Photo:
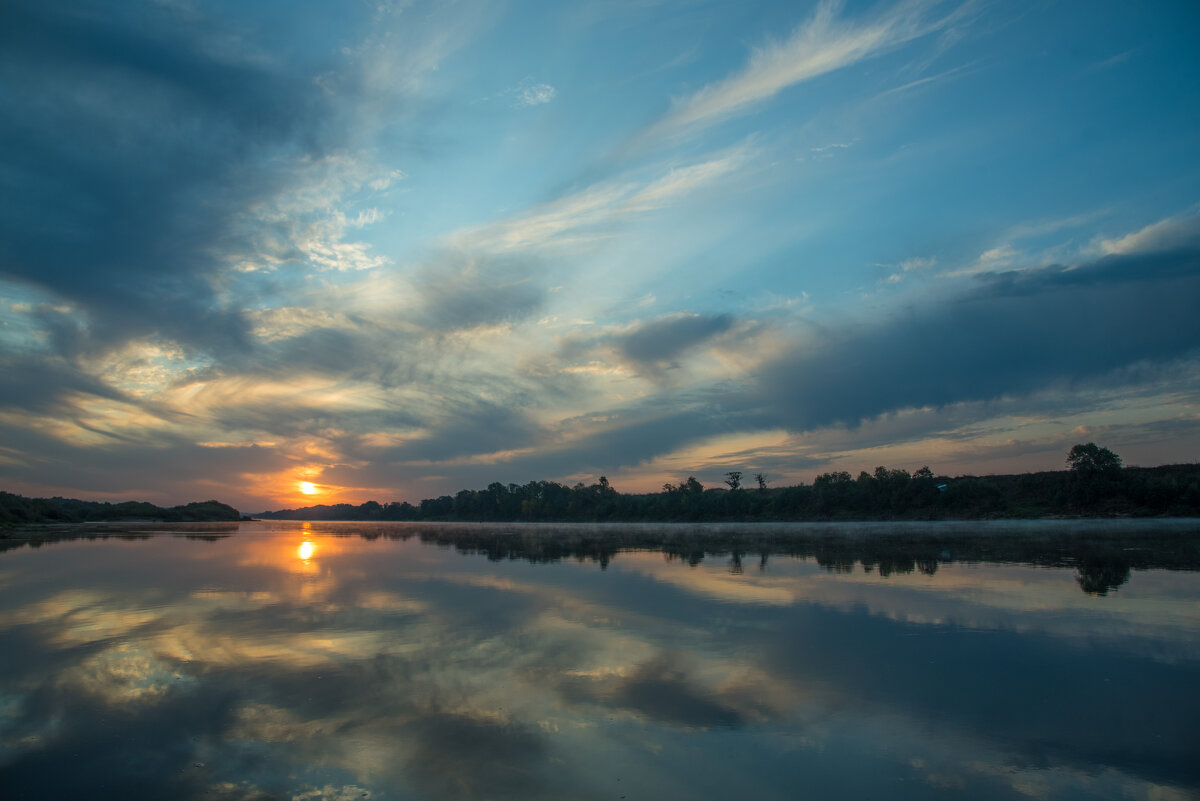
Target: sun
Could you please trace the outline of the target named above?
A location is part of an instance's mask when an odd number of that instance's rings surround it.
[[[299,491],[306,495],[316,495],[319,491],[313,483],[305,481],[298,483]]]

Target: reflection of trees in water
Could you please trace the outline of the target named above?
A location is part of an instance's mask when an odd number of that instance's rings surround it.
[[[597,562],[603,569],[623,551],[651,551],[696,567],[708,558],[723,559],[730,574],[742,575],[746,554],[758,554],[760,571],[765,570],[774,555],[812,559],[831,573],[876,572],[882,577],[917,573],[934,576],[942,564],[954,562],[1031,565],[1075,570],[1081,590],[1100,597],[1126,583],[1133,569],[1200,570],[1200,539],[1194,529],[1120,531],[1104,530],[1043,531],[1034,527],[1023,533],[980,534],[903,531],[847,536],[833,527],[820,531],[650,526],[641,527],[601,526],[494,527],[417,524],[401,528],[394,536],[412,537],[470,554],[486,555],[489,559],[551,562],[566,559]],[[381,536],[377,528],[367,536]]]
[[[1114,559],[1110,561],[1089,560],[1081,563],[1075,570],[1076,579],[1084,592],[1089,594],[1103,596],[1107,595],[1110,590],[1115,590],[1125,583],[1130,577],[1131,567],[1127,561]]]
[[[238,530],[238,523],[150,523],[99,523],[77,524],[49,524],[14,528],[0,533],[0,552],[27,547],[38,548],[58,542],[82,540],[94,541],[99,540],[144,541],[162,532],[192,540],[214,542],[235,535]]]
[[[1030,527],[1000,531],[919,529],[915,527],[866,529],[840,526],[787,527],[597,524],[540,524],[318,523],[310,530],[313,535],[356,536],[366,539],[419,540],[466,554],[481,555],[492,561],[521,560],[539,564],[569,560],[594,562],[603,569],[623,551],[655,552],[695,567],[708,559],[723,559],[730,574],[743,575],[746,555],[758,555],[759,571],[766,571],[772,555],[811,559],[831,573],[876,572],[882,577],[919,573],[933,577],[942,564],[957,562],[1030,565],[1073,570],[1083,592],[1101,597],[1125,584],[1134,569],[1200,570],[1200,526],[1125,529],[1110,526]],[[0,539],[0,551],[68,539],[148,539],[152,527],[121,527],[110,524],[102,528],[47,528],[31,539]],[[193,539],[209,541],[236,534],[238,523],[153,526],[153,532],[169,531]]]

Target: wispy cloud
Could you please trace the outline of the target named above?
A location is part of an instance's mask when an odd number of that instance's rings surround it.
[[[810,19],[801,25],[784,41],[770,43],[754,50],[747,64],[739,71],[725,79],[705,86],[693,94],[676,101],[671,110],[649,130],[646,136],[670,136],[708,126],[745,113],[787,88],[880,54],[935,30],[942,23],[925,19],[925,3],[904,2],[889,11],[859,23],[839,19],[840,1],[824,0]]]
[[[546,83],[538,83],[527,78],[510,92],[514,98],[513,104],[518,107],[530,107],[549,103],[556,97],[557,91],[554,87]]]
[[[943,277],[953,278],[1013,270],[1020,270],[1094,257],[1104,251],[1097,243],[1087,247],[1081,247],[1070,240],[1060,241],[1052,245],[1039,247],[1039,239],[1043,244],[1047,237],[1068,230],[1081,228],[1109,214],[1111,210],[1103,208],[1069,216],[1019,222],[1000,232],[971,264],[944,272]]]
[[[902,93],[922,86],[938,82],[954,76],[960,76],[968,74],[973,70],[970,69],[980,63],[978,59],[952,68],[933,75],[929,75],[886,90],[880,93],[878,97],[882,98],[890,95]]]
[[[498,252],[593,242],[606,236],[606,227],[618,222],[661,209],[711,185],[746,165],[757,152],[750,144],[744,144],[712,154],[707,160],[681,167],[670,168],[649,182],[623,177],[602,182],[534,208],[527,213],[502,221],[456,233],[450,238],[460,247],[479,248]]]
[[[1089,71],[1096,71],[1108,69],[1127,62],[1137,51],[1136,47],[1119,53],[1090,65]]]
[[[923,271],[934,267],[937,263],[937,259],[930,257],[912,257],[902,261],[897,264],[885,264],[877,266],[894,268],[885,281],[891,283],[898,283],[903,280],[906,274],[917,271]]]
[[[1200,247],[1200,212],[1194,212],[1189,214],[1167,218],[1136,231],[1117,238],[1101,239],[1097,245],[1099,251],[1105,254],[1126,254],[1170,250],[1188,247]]]

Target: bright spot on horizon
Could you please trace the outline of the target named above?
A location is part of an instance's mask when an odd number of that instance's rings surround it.
[[[298,555],[301,560],[308,561],[312,556],[315,550],[313,543],[308,541],[305,541],[299,546]]]
[[[299,489],[303,494],[310,495],[317,494],[319,491],[313,483],[309,482],[299,482]]]

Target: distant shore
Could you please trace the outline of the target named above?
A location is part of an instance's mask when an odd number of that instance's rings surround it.
[[[156,523],[227,522],[240,520],[243,516],[237,509],[215,500],[202,501],[169,507],[162,507],[142,501],[128,501],[115,503],[64,498],[31,498],[7,492],[0,492],[0,531],[6,526],[36,524],[114,523]]]
[[[845,471],[817,475],[812,484],[771,488],[762,474],[755,476],[756,486],[741,486],[742,473],[731,470],[724,486],[706,487],[692,476],[657,493],[620,493],[602,475],[594,484],[568,486],[550,481],[534,481],[521,485],[495,482],[480,490],[465,490],[412,504],[404,502],[321,505],[255,513],[253,518],[277,520],[471,522],[774,522],[992,520],[1200,517],[1200,463],[1121,468],[1118,461],[1104,467],[1005,475],[947,477],[922,468],[914,472],[880,467],[853,477]]]

